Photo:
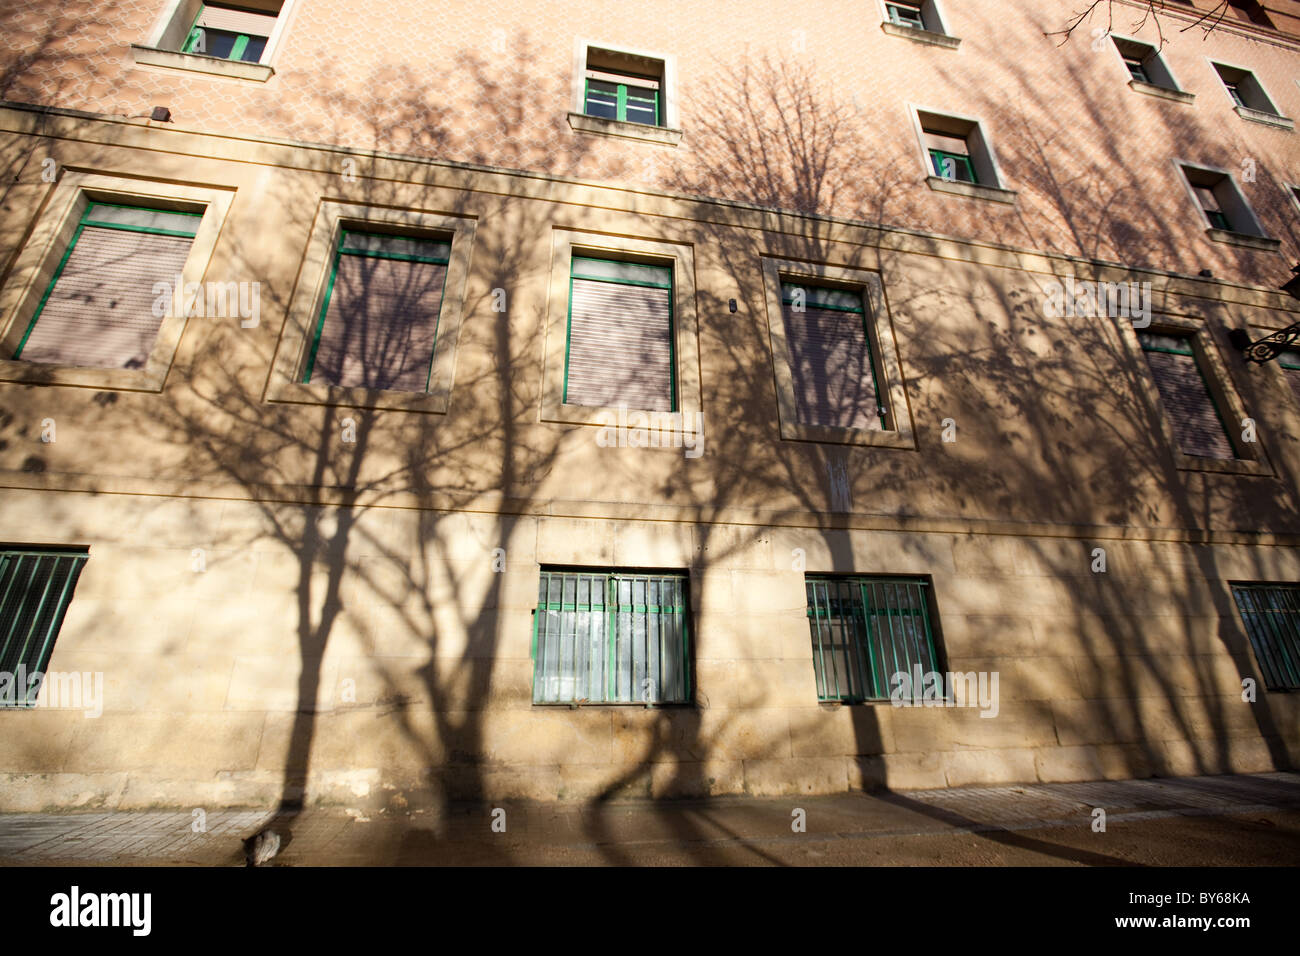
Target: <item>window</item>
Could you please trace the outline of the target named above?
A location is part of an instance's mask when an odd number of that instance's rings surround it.
[[[675,62],[674,57],[593,45],[579,39],[575,49],[573,99],[573,110],[569,115],[570,126],[576,130],[675,146],[681,139],[674,94]]]
[[[319,207],[293,293],[267,391],[267,401],[313,403],[445,414],[449,407],[475,228],[475,221],[388,207],[375,207],[325,200]]]
[[[270,67],[295,0],[237,0],[233,3],[172,0],[166,11],[155,24],[147,45],[131,44],[131,53],[135,63],[142,67],[205,73],[265,83],[275,71]]]
[[[887,2],[886,9],[890,22],[900,26],[912,27],[919,29],[926,29],[926,24],[920,4],[896,2]]]
[[[1213,187],[1206,185],[1193,185],[1193,191],[1197,198],[1201,208],[1212,228],[1229,230],[1231,227],[1228,219],[1220,207],[1218,198]]]
[[[251,11],[223,4],[204,3],[182,47],[181,52],[202,54],[219,58],[256,63],[260,62],[265,52],[269,38],[275,27],[276,15]]]
[[[948,34],[941,13],[938,0],[883,0],[884,19],[881,26],[885,33],[921,43],[955,49],[960,43],[959,39]]]
[[[933,173],[947,181],[959,181],[971,183],[979,183],[970,155],[969,145],[965,137],[952,135],[939,130],[922,128]]]
[[[1158,390],[1164,412],[1172,427],[1181,452],[1192,457],[1230,460],[1238,458],[1204,373],[1194,343],[1194,335],[1186,333],[1143,331],[1137,332],[1139,343]]]
[[[1240,20],[1270,29],[1275,29],[1274,25],[1263,6],[1256,0],[1227,0],[1227,5],[1235,17]]]
[[[609,73],[588,69],[586,77],[585,111],[586,115],[656,126],[660,125],[660,84],[658,80],[650,77]]]
[[[1157,50],[1151,45],[1118,37],[1113,37],[1114,45],[1133,82],[1142,85],[1143,92],[1152,92],[1144,87],[1156,87],[1166,92],[1181,94],[1178,99],[1192,99],[1191,94],[1182,94],[1173,76]]]
[[[344,229],[335,255],[327,289],[302,379],[304,383],[410,392],[426,392],[430,381],[451,246],[450,241]]]
[[[1300,399],[1300,350],[1287,349],[1278,356],[1278,363],[1288,384],[1299,401]]]
[[[46,550],[0,549],[0,672],[14,682],[0,698],[0,706],[34,706],[36,696],[29,692],[36,687],[17,676],[44,673],[81,571],[88,557],[86,553]]]
[[[202,212],[166,210],[104,202],[88,202],[71,240],[12,357],[29,362],[102,368],[141,369],[148,363],[166,312],[155,309],[155,283],[173,284],[183,270],[202,217]]]
[[[887,423],[887,407],[881,397],[862,292],[815,286],[787,280],[781,286],[783,316],[794,381],[798,421],[803,424],[832,427],[882,429]]]
[[[1282,116],[1255,75],[1249,70],[1211,61],[1211,64],[1221,80],[1239,115],[1246,119],[1262,122],[1271,125],[1293,128],[1292,120]]]
[[[822,701],[860,702],[889,699],[896,686],[892,679],[897,672],[907,674],[914,699],[920,699],[922,687],[912,679],[917,665],[923,674],[940,670],[932,619],[929,582],[922,579],[883,577],[835,577],[810,575],[806,577],[807,607],[818,699]]]
[[[879,274],[863,270],[763,257],[763,273],[782,439],[914,448],[913,430],[898,353]]]
[[[1264,239],[1263,231],[1230,174],[1223,171],[1184,165],[1180,167],[1194,199],[1210,229]]]
[[[1300,690],[1300,586],[1252,583],[1231,584],[1232,592],[1246,629],[1267,688],[1274,690]]]
[[[1141,58],[1133,55],[1126,55],[1122,53],[1122,59],[1130,73],[1132,79],[1145,83],[1150,83],[1151,79],[1147,72],[1146,66]]]
[[[1013,191],[1003,188],[995,159],[984,130],[977,120],[915,109],[916,130],[923,153],[928,182],[932,189],[1014,204],[1016,195]]]
[[[189,186],[66,170],[42,208],[0,289],[0,381],[156,392],[162,390],[190,311],[243,322],[245,292],[251,316],[255,305],[249,276],[223,272],[206,275],[234,190]],[[197,292],[191,302],[183,292]]]
[[[563,397],[564,404],[611,407],[621,406],[648,411],[676,411],[672,267],[576,254],[572,257]]]
[[[648,704],[686,703],[690,700],[688,578],[683,573],[643,573],[618,570],[541,570],[538,604],[534,614],[532,653],[534,664],[533,703]]]

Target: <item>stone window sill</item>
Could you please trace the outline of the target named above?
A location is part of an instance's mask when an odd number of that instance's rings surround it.
[[[1282,129],[1289,130],[1294,130],[1294,121],[1289,118],[1273,113],[1256,110],[1241,106],[1235,108],[1238,115],[1247,120]]]
[[[1190,105],[1194,102],[1195,96],[1191,93],[1172,89],[1134,79],[1129,82],[1129,86],[1135,91],[1165,99]]]
[[[1277,251],[1281,244],[1280,240],[1267,237],[1249,235],[1227,230],[1210,228],[1205,231],[1211,240],[1264,251]]]
[[[1176,452],[1177,468],[1182,471],[1189,471],[1267,477],[1275,474],[1263,456],[1258,459],[1237,458],[1230,459],[1203,458]]]
[[[570,112],[568,118],[571,128],[578,131],[655,143],[672,146],[676,146],[682,138],[682,130],[620,121],[586,115],[582,113]]]
[[[317,384],[273,382],[267,389],[267,401],[288,404],[314,404],[331,406],[403,411],[421,413],[446,414],[449,406],[449,397],[446,393],[405,392],[357,387],[346,387]]]
[[[256,82],[266,82],[275,72],[269,65],[228,60],[216,57],[163,50],[132,44],[131,51],[134,62],[139,65],[206,74]]]
[[[49,364],[10,359],[0,360],[0,381],[17,382],[40,385],[62,385],[109,390],[161,392],[167,375],[169,363],[151,358],[146,368],[128,369],[87,367]]]
[[[931,176],[926,178],[930,188],[936,190],[1006,204],[1016,204],[1018,193],[1013,190],[1009,190],[998,187],[969,183],[957,180],[946,180],[941,177]]]
[[[881,25],[882,31],[889,35],[901,37],[920,43],[952,49],[956,49],[962,41],[958,38],[928,30],[902,26],[885,20]]]

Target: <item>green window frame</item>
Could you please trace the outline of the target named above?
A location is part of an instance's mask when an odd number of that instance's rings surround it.
[[[84,211],[72,237],[13,355],[14,360],[19,359],[50,297],[53,293],[78,242],[87,227],[102,228],[194,239],[203,216],[201,212],[180,211],[96,201],[90,201]]]
[[[612,569],[541,569],[538,603],[534,611],[531,656],[534,665],[533,704],[689,704],[691,697],[689,578],[685,572],[647,572]]]
[[[80,574],[88,558],[85,552],[28,549],[0,549],[0,671],[9,682],[4,694],[0,696],[0,708],[23,708],[35,706],[36,701],[29,680],[19,681],[18,675],[44,674]]]
[[[945,161],[952,160],[954,164],[954,181],[962,181],[974,184],[978,183],[973,164],[969,155],[950,152],[930,147],[928,151],[936,175],[946,179],[944,167]]]
[[[260,63],[270,38],[260,34],[244,33],[199,25],[207,9],[207,4],[200,4],[197,14],[179,52],[206,56],[233,61]],[[221,54],[213,52],[214,41],[219,41],[231,38],[231,46],[228,52]]]
[[[1193,184],[1193,191],[1199,207],[1203,212],[1213,228],[1228,231],[1232,231],[1231,223],[1220,207],[1218,195],[1215,190],[1215,186],[1200,184]]]
[[[309,384],[314,368],[329,307],[337,278],[339,264],[343,255],[447,265],[450,262],[451,241],[425,237],[413,237],[343,228],[331,264],[330,273],[301,380],[303,384]],[[432,376],[432,359],[428,375]],[[437,347],[435,339],[434,352],[435,360]]]
[[[1233,583],[1230,588],[1244,624],[1267,688],[1276,691],[1300,691],[1300,586],[1262,583]]]
[[[669,334],[670,412],[678,412],[676,323],[673,266],[648,264],[612,258],[574,254],[571,259],[566,326],[564,378],[562,389],[562,402],[568,403],[568,395],[573,307],[573,282],[575,278],[627,286],[662,289],[669,291]]]
[[[893,691],[892,675],[901,672],[913,677],[913,667],[919,665],[923,674],[942,671],[935,634],[931,584],[928,579],[911,577],[806,575],[807,609],[818,700],[824,702],[860,703],[889,700]],[[913,699],[921,699],[922,687],[912,685]]]
[[[1141,82],[1151,84],[1151,80],[1144,63],[1140,58],[1131,56],[1125,56],[1123,60],[1133,79]]]
[[[1239,90],[1237,83],[1223,80],[1226,89],[1234,103],[1237,107],[1247,108],[1246,104]]]
[[[650,77],[636,77],[629,74],[625,83],[586,77],[584,96],[584,111],[586,115],[653,126],[662,126],[660,91],[655,88],[639,85],[635,81],[639,79],[654,79]],[[604,115],[611,110],[615,114],[611,116]]]
[[[902,3],[891,3],[886,4],[889,20],[896,25],[925,30],[927,29],[922,8],[918,5]]]

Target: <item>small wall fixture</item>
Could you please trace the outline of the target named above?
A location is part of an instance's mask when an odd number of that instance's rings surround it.
[[[738,308],[736,299],[732,298],[733,299],[729,299],[728,305],[730,313],[736,313]]]

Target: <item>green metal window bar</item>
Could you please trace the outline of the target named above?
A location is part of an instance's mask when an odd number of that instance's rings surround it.
[[[77,244],[86,229],[106,229],[178,237],[193,238],[196,234],[203,215],[199,212],[165,210],[111,203],[89,202],[67,247],[14,353],[13,359],[19,358],[49,299],[54,291]]]
[[[1233,584],[1231,589],[1263,675],[1266,687],[1271,690],[1300,690],[1300,586],[1258,584]]]
[[[449,241],[343,230],[332,262],[330,274],[301,381],[305,384],[310,383],[315,364],[326,319],[336,282],[341,256],[350,255],[381,259],[447,265],[450,259],[451,245]]]
[[[661,126],[660,95],[658,89],[637,85],[633,82],[614,82],[587,77],[585,91],[585,111],[587,115],[654,126]]]
[[[930,611],[930,585],[927,580],[908,578],[807,576],[806,581],[809,625],[819,700],[851,703],[889,699],[895,686],[894,675],[905,672],[913,683],[909,699],[920,700],[923,689],[913,681],[917,664],[923,675],[939,669]]]
[[[961,181],[974,184],[978,182],[971,159],[968,155],[954,153],[930,147],[929,153],[936,176],[952,181]],[[950,174],[947,164],[950,160],[952,164]]]
[[[612,571],[542,570],[540,579],[538,604],[534,612],[531,656],[534,662],[533,700],[535,704],[679,704],[690,701],[688,580],[685,574],[639,573]]]
[[[671,292],[673,288],[673,267],[573,255],[571,261],[565,347],[565,366],[562,390],[562,402],[568,403],[568,390],[573,307],[573,279],[580,279],[605,282],[622,285],[663,289]],[[670,393],[670,412],[677,412],[676,373],[676,336],[674,306],[674,296],[669,295]]]
[[[16,682],[18,674],[44,673],[81,571],[88,557],[86,553],[31,550],[0,550],[0,673],[8,674],[11,682]],[[0,707],[31,707],[36,701],[29,693],[30,684],[25,681],[21,687],[11,683],[15,696],[0,698]]]

